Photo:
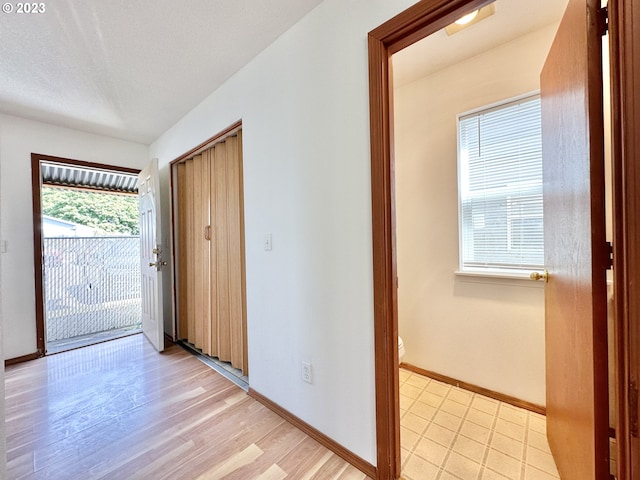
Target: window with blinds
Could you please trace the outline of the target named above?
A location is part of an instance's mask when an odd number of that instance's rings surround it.
[[[513,271],[539,269],[543,264],[543,195],[540,97],[536,95],[471,114],[460,116],[458,120],[459,151],[460,243],[461,271]]]

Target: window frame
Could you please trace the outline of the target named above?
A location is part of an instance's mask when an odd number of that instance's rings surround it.
[[[529,99],[540,98],[540,90],[535,90],[504,99],[456,114],[456,145],[458,213],[458,267],[453,273],[458,276],[469,277],[491,277],[501,279],[528,279],[531,272],[544,270],[544,265],[532,265],[529,270],[525,267],[511,269],[503,267],[464,267],[464,234],[463,225],[462,166],[460,121],[465,118],[476,115],[502,109],[512,104],[520,103]],[[526,218],[522,215],[517,218]]]

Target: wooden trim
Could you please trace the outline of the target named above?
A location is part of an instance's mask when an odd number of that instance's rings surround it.
[[[488,4],[491,0],[423,0],[371,31],[368,36],[371,165],[373,274],[376,413],[377,468],[378,480],[396,479],[400,476],[399,388],[398,369],[397,336],[398,331],[397,318],[394,169],[392,81],[390,59],[391,55],[451,23],[463,14]]]
[[[178,304],[177,300],[178,290],[178,267],[176,263],[176,239],[177,235],[176,222],[176,213],[175,211],[178,207],[178,202],[174,199],[177,192],[175,184],[178,180],[173,177],[178,175],[177,169],[173,164],[169,164],[169,174],[170,188],[169,192],[170,218],[170,229],[171,259],[170,263],[171,267],[171,281],[172,303],[172,314],[174,331],[172,341],[174,342],[179,339],[180,332],[178,318]]]
[[[5,359],[4,363],[5,367],[8,366],[25,362],[37,359],[38,358],[42,357],[42,355],[38,352],[34,352],[34,353],[13,358],[9,359]]]
[[[137,175],[140,171],[139,169],[90,162],[85,161],[47,155],[42,154],[32,153],[32,158],[37,157],[39,161],[44,161],[50,163],[55,163],[83,167],[96,170],[104,170],[135,174]]]
[[[546,415],[546,407],[533,403],[508,395],[465,382],[409,364],[402,363],[401,368],[438,381],[478,394],[512,405],[516,407],[525,409],[541,415]]]
[[[248,395],[264,405],[275,413],[280,416],[315,440],[322,445],[352,465],[371,478],[378,478],[376,468],[368,462],[339,444],[329,437],[301,419],[263,395],[253,389],[249,388]]]
[[[141,170],[125,167],[115,166],[41,154],[31,153],[31,182],[32,194],[33,220],[34,270],[36,329],[36,346],[39,357],[46,355],[45,333],[43,267],[43,248],[42,215],[41,195],[42,181],[41,162],[71,165],[92,169],[138,174]],[[105,193],[121,193],[104,190]],[[90,189],[94,191],[101,191],[98,189]]]
[[[136,192],[126,192],[114,190],[110,190],[98,187],[88,186],[75,186],[67,185],[51,184],[47,183],[42,185],[48,188],[69,190],[73,190],[85,192],[97,192],[115,195],[132,196],[136,196],[139,194]]]
[[[611,60],[612,114],[614,235],[613,248],[615,293],[614,298],[616,358],[616,401],[617,476],[618,480],[640,480],[640,438],[632,436],[630,429],[632,417],[639,415],[638,405],[633,413],[629,401],[631,381],[640,381],[640,355],[637,348],[640,343],[640,252],[637,247],[640,239],[640,212],[637,207],[640,196],[640,139],[637,133],[640,129],[640,80],[637,74],[640,68],[640,10],[633,7],[634,0],[621,0],[617,2],[609,2],[610,54]]]
[[[43,356],[45,353],[45,335],[44,302],[43,267],[43,245],[42,222],[41,193],[41,174],[40,161],[43,156],[31,153],[32,198],[33,216],[32,222],[33,230],[34,279],[35,293],[36,346],[38,356]]]
[[[423,0],[399,14],[370,32],[369,36],[381,40],[391,55],[438,31],[452,23],[465,14],[494,2],[494,0]]]
[[[204,150],[208,149],[216,143],[222,141],[226,137],[235,134],[238,130],[242,128],[242,120],[238,120],[238,121],[193,148],[170,162],[170,166],[190,158]]]

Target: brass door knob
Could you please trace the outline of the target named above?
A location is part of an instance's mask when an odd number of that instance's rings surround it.
[[[538,272],[532,272],[529,277],[532,280],[536,281],[540,280],[544,280],[545,283],[547,283],[549,279],[549,275],[547,270],[545,269],[542,273]]]

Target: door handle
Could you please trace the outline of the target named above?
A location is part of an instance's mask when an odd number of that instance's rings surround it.
[[[155,267],[159,268],[167,265],[167,263],[166,261],[163,261],[159,262],[149,262],[149,267]]]
[[[546,283],[549,281],[549,274],[548,272],[545,268],[542,273],[538,272],[532,272],[529,277],[530,279],[535,281],[542,280]]]
[[[204,238],[207,240],[211,240],[211,227],[210,225],[206,225],[204,229]]]

